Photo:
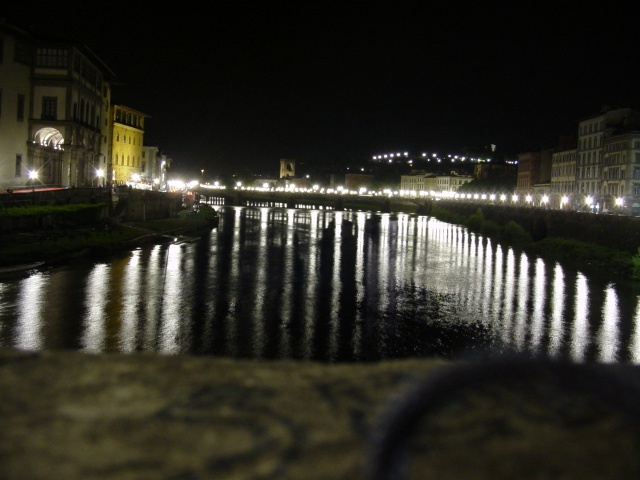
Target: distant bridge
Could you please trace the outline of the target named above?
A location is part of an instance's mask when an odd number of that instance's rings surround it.
[[[465,218],[482,209],[484,218],[504,227],[510,220],[516,222],[532,235],[534,240],[541,240],[547,237],[553,237],[569,239],[592,243],[636,254],[640,245],[640,218],[627,215],[611,215],[595,214],[578,211],[554,209],[521,205],[510,205],[499,202],[464,200],[436,200],[432,198],[413,199],[394,196],[377,195],[329,194],[302,192],[298,193],[255,190],[213,190],[201,189],[196,192],[202,196],[202,201],[216,205],[222,205],[343,210],[431,215],[434,205],[440,210],[446,210]]]
[[[212,189],[197,187],[193,191],[200,196],[200,201],[213,205],[270,207],[345,210],[358,210],[388,213],[397,212],[416,213],[425,208],[432,201],[425,199],[411,199],[381,195],[359,195],[334,193],[273,191],[249,189]]]

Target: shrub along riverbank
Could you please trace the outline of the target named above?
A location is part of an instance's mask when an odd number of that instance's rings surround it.
[[[573,240],[550,237],[535,242],[531,235],[520,225],[513,221],[509,221],[504,225],[500,225],[493,221],[486,219],[480,207],[473,215],[465,216],[439,206],[432,209],[431,214],[434,218],[450,223],[463,225],[472,231],[493,239],[504,244],[547,259],[557,260],[568,265],[600,272],[615,277],[621,277],[633,280],[640,280],[640,247],[636,254],[620,251],[594,244]]]

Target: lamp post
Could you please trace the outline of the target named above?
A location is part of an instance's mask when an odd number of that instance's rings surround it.
[[[547,195],[543,195],[541,199],[541,206],[544,208],[546,208],[549,201],[549,197]]]
[[[204,173],[204,169],[201,169],[201,183],[204,183],[204,178],[203,180]]]
[[[38,179],[38,171],[36,170],[32,170],[28,172],[28,180],[27,184],[29,185],[30,184],[32,188],[33,191],[35,191],[34,185],[35,183]]]

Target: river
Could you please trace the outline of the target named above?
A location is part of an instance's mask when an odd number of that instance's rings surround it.
[[[187,354],[256,359],[301,359],[334,362],[360,362],[410,357],[438,357],[456,359],[516,352],[581,362],[640,363],[640,307],[637,283],[602,278],[502,246],[461,226],[448,224],[427,216],[254,207],[220,207],[220,226],[196,241],[145,245],[104,262],[85,258],[69,264],[0,277],[0,347],[33,351],[67,349],[96,353],[149,351],[164,354]]]

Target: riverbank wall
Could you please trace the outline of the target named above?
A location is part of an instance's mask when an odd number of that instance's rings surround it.
[[[484,218],[502,226],[512,221],[518,224],[531,234],[534,241],[539,241],[549,237],[585,242],[635,254],[640,246],[640,217],[624,215],[611,215],[565,210],[556,210],[540,208],[519,207],[456,201],[428,201],[419,212],[426,215],[432,215],[437,209],[444,210],[465,217],[472,215],[481,210]]]
[[[67,228],[72,226],[83,227],[103,224],[164,219],[176,216],[182,208],[182,195],[178,192],[163,192],[118,188],[111,190],[107,188],[73,188],[69,189],[22,191],[18,193],[0,193],[0,233],[9,233]],[[97,208],[62,211],[53,213],[44,209],[40,212],[33,210],[25,210],[25,215],[16,214],[16,208],[31,207],[79,205],[93,205]],[[11,215],[1,215],[7,208],[12,210]]]

